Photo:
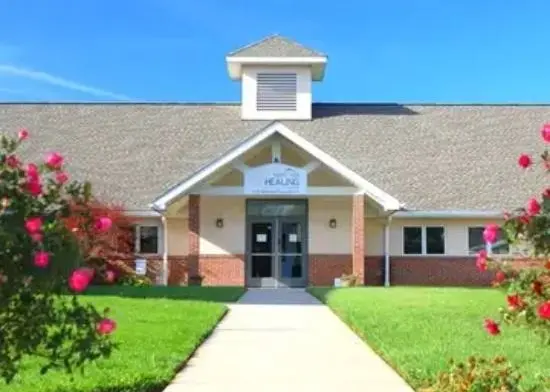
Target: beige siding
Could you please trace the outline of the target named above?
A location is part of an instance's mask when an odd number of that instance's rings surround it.
[[[384,222],[386,221],[376,218],[365,218],[365,254],[370,256],[371,255],[384,255]]]
[[[200,245],[200,250],[201,254],[215,254],[219,255],[228,254],[243,254],[245,250],[245,224],[246,214],[244,197],[229,197],[201,196],[200,217],[200,230],[201,234]],[[216,225],[216,219],[221,218],[224,220],[224,227],[219,229]]]
[[[349,181],[345,179],[340,175],[334,172],[330,169],[323,166],[312,172],[308,176],[308,186],[343,186],[347,187],[352,186]]]
[[[188,220],[179,218],[173,218],[171,219],[167,219],[168,250],[168,254],[173,256],[188,255]]]
[[[313,197],[309,198],[309,253],[316,254],[351,254],[351,216],[352,200],[349,195],[348,197]],[[329,227],[329,220],[333,218],[337,220],[337,227],[333,229]]]

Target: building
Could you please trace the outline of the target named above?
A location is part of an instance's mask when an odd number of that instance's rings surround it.
[[[521,206],[531,196],[541,194],[543,183],[535,173],[519,171],[515,159],[521,153],[541,150],[537,129],[550,118],[550,107],[539,105],[481,105],[313,103],[312,84],[323,82],[329,57],[281,36],[272,36],[229,54],[226,58],[229,77],[242,85],[242,102],[231,104],[161,104],[149,103],[59,104],[49,103],[0,105],[0,122],[6,130],[24,126],[32,130],[34,142],[24,151],[32,157],[40,157],[44,150],[57,150],[66,155],[72,177],[92,180],[96,193],[107,200],[121,202],[138,221],[136,254],[149,260],[148,267],[161,283],[186,284],[198,278],[206,285],[242,285],[262,287],[328,285],[343,274],[355,274],[365,284],[410,284],[465,285],[489,283],[491,276],[477,272],[473,254],[484,246],[481,236],[482,227],[489,222],[502,222],[504,210]],[[502,243],[490,250],[496,254],[515,254]]]

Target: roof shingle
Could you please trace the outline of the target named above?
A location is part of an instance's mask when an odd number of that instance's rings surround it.
[[[305,47],[294,40],[276,34],[264,38],[261,40],[240,48],[228,54],[229,57],[233,56],[240,57],[326,57],[323,53]]]
[[[539,194],[545,185],[540,173],[535,170],[524,172],[517,168],[517,156],[523,152],[538,153],[543,147],[538,130],[541,124],[550,119],[550,106],[476,105],[385,105],[313,104],[313,121],[285,121],[285,125],[412,209],[445,210],[496,210],[521,206],[529,196]],[[131,104],[1,104],[0,109],[0,122],[3,132],[14,132],[23,125],[32,131],[32,139],[22,147],[24,156],[40,160],[45,152],[56,150],[67,156],[69,174],[76,178],[91,180],[97,193],[103,197],[123,203],[128,209],[147,209],[149,203],[168,189],[267,125],[266,121],[241,121],[239,105]]]

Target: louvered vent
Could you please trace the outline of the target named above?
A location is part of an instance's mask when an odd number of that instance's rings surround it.
[[[257,92],[256,111],[296,111],[297,80],[297,75],[294,73],[257,73]]]

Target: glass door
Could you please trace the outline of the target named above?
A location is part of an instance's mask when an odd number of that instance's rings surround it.
[[[256,287],[276,287],[276,274],[274,262],[276,221],[274,219],[270,220],[263,219],[262,221],[253,221],[249,223],[249,228],[248,239],[249,243],[248,264],[248,269],[247,273],[249,286]]]
[[[304,286],[306,281],[305,277],[304,258],[304,224],[299,220],[281,217],[277,219],[277,233],[278,243],[276,257],[276,269],[279,286],[288,287],[300,287]]]

